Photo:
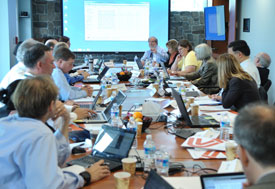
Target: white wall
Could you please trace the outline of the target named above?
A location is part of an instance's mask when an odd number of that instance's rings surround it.
[[[269,98],[269,102],[270,104],[275,102],[275,8],[275,0],[242,0],[239,5],[241,6],[239,16],[240,14],[239,21],[239,33],[240,39],[245,40],[248,44],[251,50],[251,58],[254,58],[258,52],[264,52],[268,53],[271,57],[272,60],[270,68],[269,66],[270,72],[269,77],[272,81],[272,85],[270,89],[268,94]],[[243,18],[250,18],[250,32],[243,32]]]
[[[0,3],[0,18],[1,32],[0,39],[1,43],[0,44],[0,63],[1,67],[0,76],[0,80],[2,80],[6,73],[9,71],[10,67],[10,57],[9,52],[10,54],[9,48],[10,50],[9,35],[9,31],[8,6],[8,0],[1,0]]]

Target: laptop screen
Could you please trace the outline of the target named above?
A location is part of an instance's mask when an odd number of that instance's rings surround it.
[[[154,188],[161,189],[173,189],[173,187],[168,183],[160,176],[153,170],[151,170],[144,186],[144,189],[156,189]]]
[[[143,69],[143,66],[140,59],[138,58],[136,63],[137,63],[139,69]]]
[[[102,128],[97,137],[95,143],[93,147],[92,154],[97,156],[110,158],[120,160],[123,158],[127,157],[132,144],[135,137],[135,131],[131,131],[115,127],[108,126],[103,124]]]
[[[109,67],[105,66],[101,73],[98,75],[97,79],[100,81],[102,79],[109,69]]]
[[[218,174],[206,175],[202,175],[201,178],[202,188],[207,189],[221,188],[232,189],[240,189],[244,187],[242,185],[245,181],[246,183],[246,176],[242,173],[229,173],[225,174]]]
[[[97,95],[94,100],[91,106],[92,111],[94,109],[99,97],[100,96],[102,92],[102,88],[99,89],[101,90],[99,90]]]
[[[172,87],[172,92],[173,96],[175,99],[181,114],[181,115],[185,121],[188,126],[192,126],[192,123],[189,116],[187,111],[183,100],[181,95],[173,88]]]
[[[104,111],[104,113],[107,119],[107,122],[111,117],[111,109],[114,103],[117,103],[118,107],[119,106],[125,101],[126,97],[126,95],[121,91],[119,91],[115,98],[111,101]]]
[[[164,73],[164,77],[168,79],[170,78],[170,77],[165,66],[163,62],[160,62],[160,64]]]

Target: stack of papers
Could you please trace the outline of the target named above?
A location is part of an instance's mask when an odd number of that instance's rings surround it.
[[[154,102],[160,105],[162,107],[160,108],[165,108],[169,106],[171,104],[171,100],[167,99],[157,98],[148,98],[144,100],[148,102],[149,101]]]
[[[195,98],[195,103],[201,105],[199,106],[212,105],[221,105],[221,102],[210,99],[208,96],[203,96]]]
[[[226,109],[222,107],[224,106],[221,105],[219,106],[202,106],[198,107],[200,108],[200,111],[205,112],[219,112],[224,111],[228,111],[231,109]]]

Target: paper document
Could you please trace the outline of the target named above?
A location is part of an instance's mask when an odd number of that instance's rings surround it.
[[[228,111],[231,109],[226,109],[222,107],[224,106],[220,105],[218,106],[201,106],[199,107],[200,111],[205,112],[217,112],[224,111]]]
[[[234,159],[236,160],[228,161],[224,161],[222,162],[220,167],[218,171],[218,173],[226,173],[239,172],[243,172],[243,169],[241,163],[239,159]]]
[[[167,99],[159,98],[147,98],[149,99],[145,99],[145,101],[149,101],[154,102],[158,104],[163,108],[165,108],[167,107],[171,104],[171,100]]]
[[[199,97],[195,98],[195,103],[199,104],[200,106],[209,105],[221,105],[221,102],[210,99],[208,96],[201,96],[203,97]]]
[[[215,151],[210,151],[202,149],[187,149],[187,150],[193,159],[226,159],[226,157],[225,152]]]
[[[202,188],[200,178],[199,176],[194,176],[190,177],[163,177],[163,179],[167,181],[170,185],[176,189],[200,189]]]
[[[112,85],[112,88],[117,88],[119,90],[123,91],[127,91],[127,86],[126,88],[125,84],[116,84]]]
[[[208,150],[210,150],[225,151],[225,141],[219,139],[215,139],[199,137],[192,136],[192,137],[187,138],[181,146],[183,147],[190,148],[200,148]]]
[[[93,91],[99,91],[101,87],[100,85],[91,85],[89,86],[93,88]]]

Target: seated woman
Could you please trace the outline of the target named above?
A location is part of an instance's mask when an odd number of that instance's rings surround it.
[[[215,94],[219,92],[218,82],[217,75],[217,66],[212,56],[212,50],[207,44],[203,43],[195,47],[195,54],[197,59],[202,61],[202,65],[201,66],[197,71],[190,73],[182,73],[181,75],[185,77],[186,79],[191,80],[193,85],[197,86],[199,90],[206,94]]]
[[[8,89],[1,89],[0,92],[0,103],[1,101],[4,105],[4,106],[0,108],[0,118],[8,116],[11,112],[15,110],[15,108],[12,101],[11,102],[11,97],[17,86],[21,80],[16,80],[10,84],[7,88]]]
[[[247,104],[252,102],[259,101],[260,99],[258,88],[256,83],[250,75],[242,69],[236,58],[232,55],[228,54],[220,55],[217,61],[218,69],[218,76],[219,86],[224,89],[222,96],[222,103],[224,108],[231,108],[238,111],[239,109],[243,107]]]
[[[177,56],[175,61],[171,68],[171,70],[168,70],[169,74],[178,75],[183,75],[187,73],[195,72],[196,71],[200,68],[201,64],[201,61],[198,61],[193,50],[192,46],[189,41],[185,40],[181,40],[180,42],[179,40],[178,52],[179,50],[179,55]]]
[[[170,68],[174,62],[179,53],[178,52],[178,44],[177,40],[173,39],[169,40],[166,44],[166,46],[168,49],[169,58],[167,62],[164,63],[166,68]]]

